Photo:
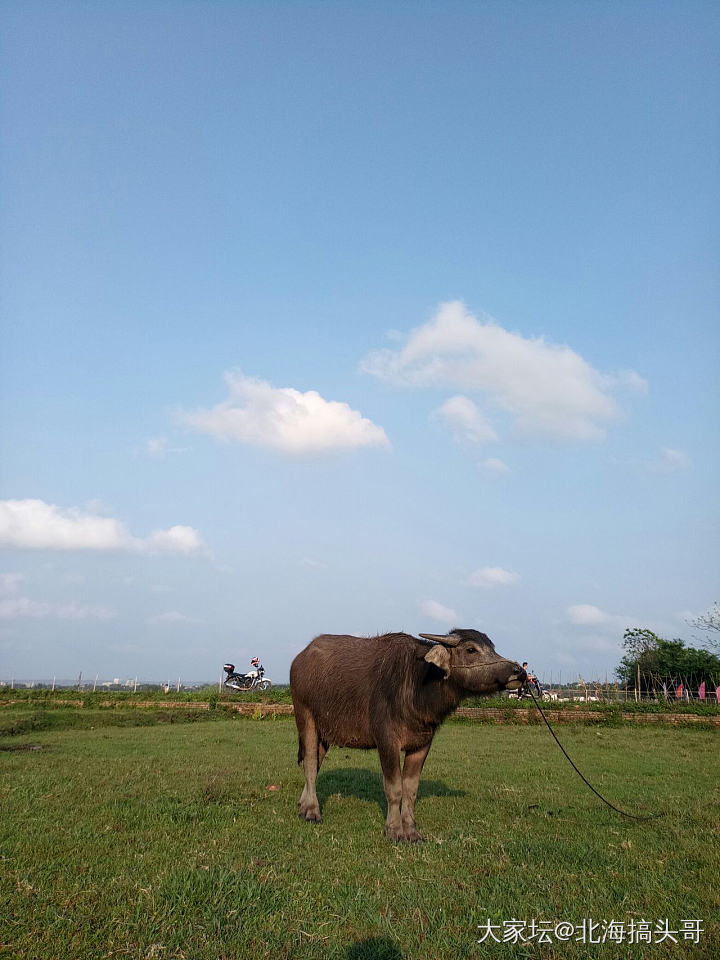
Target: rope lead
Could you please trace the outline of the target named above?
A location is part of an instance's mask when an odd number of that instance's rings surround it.
[[[544,712],[530,687],[529,692],[545,724],[566,758],[576,772],[592,792],[610,808],[624,817],[638,821],[648,821],[662,817],[661,813],[642,816],[635,815],[627,812],[614,805],[601,794],[587,779],[574,763],[561,743],[549,723]]]

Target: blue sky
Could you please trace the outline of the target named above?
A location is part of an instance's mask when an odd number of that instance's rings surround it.
[[[612,672],[626,625],[693,639],[686,621],[718,599],[718,61],[719,14],[711,3],[106,3],[10,3],[2,12],[2,250],[3,324],[0,527],[0,676],[211,677],[228,657],[240,666],[259,653],[273,679],[285,681],[292,656],[318,632],[439,631],[456,625],[483,628],[503,652],[563,678]]]

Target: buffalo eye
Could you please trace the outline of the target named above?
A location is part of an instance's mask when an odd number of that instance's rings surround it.
[[[478,651],[478,649],[472,646],[467,648],[467,652],[472,654],[473,653],[477,653]]]

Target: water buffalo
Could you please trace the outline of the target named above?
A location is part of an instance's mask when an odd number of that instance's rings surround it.
[[[298,762],[303,764],[306,781],[299,803],[299,816],[309,821],[322,821],[315,787],[318,770],[330,745],[367,749],[378,748],[388,806],[385,833],[389,839],[416,843],[422,838],[415,825],[414,806],[421,772],[437,727],[468,695],[486,695],[522,686],[527,676],[519,664],[499,656],[488,636],[475,630],[455,629],[446,635],[419,634],[422,639],[403,633],[393,633],[367,638],[343,635],[319,635],[292,661],[290,683],[299,738]],[[401,771],[400,752],[406,752]]]

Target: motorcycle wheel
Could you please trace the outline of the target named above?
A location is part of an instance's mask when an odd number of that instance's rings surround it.
[[[258,689],[262,690],[266,690],[270,689],[272,685],[270,680],[261,680],[257,685]]]

